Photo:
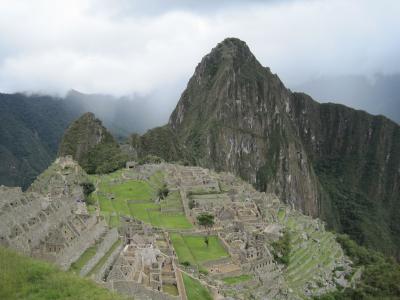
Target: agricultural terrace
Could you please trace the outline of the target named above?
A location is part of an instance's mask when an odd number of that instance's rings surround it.
[[[157,202],[159,189],[164,185],[164,173],[160,171],[155,172],[148,180],[138,180],[130,179],[125,172],[133,172],[130,170],[121,170],[110,174],[93,176],[92,178],[97,187],[94,197],[96,198],[101,213],[105,218],[110,226],[113,227],[120,225],[120,216],[131,216],[157,227],[168,229],[187,229],[192,228],[192,225],[187,219],[184,213],[182,202],[180,195],[177,191],[170,192],[167,197]]]
[[[299,214],[295,216],[292,215],[288,216],[284,214],[284,211],[280,210],[277,215],[281,214],[280,219],[284,222],[291,233],[292,240],[289,262],[284,275],[289,287],[300,295],[305,284],[317,275],[323,277],[323,273],[329,270],[334,270],[335,266],[335,261],[343,256],[343,252],[338,243],[336,244],[335,235],[326,231],[317,231],[310,225],[308,225],[308,220]],[[304,239],[305,235],[308,238]]]
[[[209,242],[208,247],[206,243],[205,244],[204,236],[186,235],[176,233],[170,235],[173,245],[178,257],[180,263],[190,263],[191,265],[198,266],[205,262],[219,259],[229,257],[229,255],[222,245],[218,237],[216,236],[209,236]]]
[[[183,279],[185,287],[187,298],[189,300],[211,300],[213,299],[210,293],[207,288],[202,285],[199,281],[183,273]]]

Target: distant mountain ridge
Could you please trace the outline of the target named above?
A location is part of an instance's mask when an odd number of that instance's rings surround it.
[[[56,157],[60,142],[65,130],[72,121],[87,111],[93,111],[103,120],[106,126],[118,141],[124,141],[132,131],[142,132],[151,124],[144,122],[146,116],[144,112],[146,110],[145,99],[139,98],[116,98],[111,96],[98,94],[85,94],[72,90],[63,98],[54,96],[17,93],[13,94],[0,93],[0,185],[13,186],[20,186],[25,189],[32,183],[35,178],[51,164]]]
[[[327,76],[306,81],[305,83],[294,86],[293,90],[304,92],[308,94],[322,102],[332,102],[345,104],[350,102],[352,107],[366,110],[370,113],[383,115],[389,117],[400,125],[400,74],[378,74],[369,79],[365,76],[357,75]]]
[[[0,184],[11,186],[21,186],[25,189],[32,183],[36,176],[46,169],[56,157],[58,146],[64,131],[68,125],[78,114],[73,108],[67,106],[61,99],[48,96],[33,95],[29,96],[22,94],[0,94]]]

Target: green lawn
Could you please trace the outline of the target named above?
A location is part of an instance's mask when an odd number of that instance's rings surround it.
[[[11,250],[0,247],[0,268],[1,272],[0,279],[0,299],[15,300],[50,300],[59,299],[82,300],[90,299],[107,300],[117,300],[125,298],[109,291],[97,285],[90,280],[82,278],[71,272],[63,272],[53,265],[18,254]]]
[[[182,272],[183,279],[188,300],[211,300],[213,299],[210,293],[207,288],[202,285],[199,281],[183,273]]]
[[[175,234],[171,234],[171,239],[175,250],[178,256],[180,263],[186,262],[186,261],[194,265],[198,265],[207,261],[228,257],[229,255],[223,247],[218,237],[216,236],[209,236],[209,245],[207,246],[204,240],[204,236],[185,235]]]
[[[189,229],[193,227],[184,214],[182,203],[179,192],[171,192],[166,199],[162,200],[160,204],[153,202],[157,195],[158,189],[164,185],[164,180],[165,174],[159,171],[152,175],[148,181],[130,180],[125,180],[122,176],[122,172],[118,171],[111,174],[96,176],[93,180],[98,182],[98,186],[96,194],[101,213],[111,227],[120,226],[119,218],[122,216],[132,216],[140,220],[158,227],[170,229]],[[160,208],[168,210],[173,209],[173,212],[162,212]]]
[[[191,224],[183,213],[172,215],[167,215],[163,214],[159,211],[152,211],[148,214],[150,214],[150,223],[155,226],[168,229],[189,229],[193,227],[193,225]]]
[[[113,194],[116,200],[124,201],[129,200],[148,200],[152,199],[155,195],[155,191],[147,182],[143,181],[138,181],[130,180],[125,182],[117,184],[109,185],[105,191]]]
[[[153,185],[153,188],[159,188],[163,186],[164,182],[165,175],[164,172],[160,171],[156,171],[149,179],[149,182],[152,187]]]
[[[193,236],[187,235],[183,236],[185,243],[189,248],[196,260],[200,263],[211,260],[220,259],[218,258],[228,257],[229,255],[224,248],[223,248],[219,239],[217,236],[209,236],[209,243],[208,247],[204,241],[204,237],[200,236]]]
[[[174,296],[178,296],[179,294],[178,288],[175,285],[171,284],[163,284],[163,291],[169,294]]]
[[[188,262],[192,265],[197,265],[197,263],[190,250],[187,246],[181,234],[175,233],[174,233],[170,235],[170,237],[172,242],[180,263]]]
[[[111,227],[120,225],[119,216],[132,216],[144,222],[149,223],[155,226],[170,229],[189,229],[193,226],[184,215],[182,201],[178,192],[171,192],[166,199],[162,200],[161,204],[155,203],[154,200],[157,196],[158,188],[164,185],[164,173],[157,172],[146,181],[128,180],[124,181],[120,172],[113,174],[97,176],[96,179],[99,183],[97,192],[96,193],[101,212]],[[160,208],[167,209],[174,209],[176,212],[162,213]]]
[[[234,285],[241,282],[248,281],[253,278],[252,277],[252,276],[247,274],[243,274],[243,275],[236,276],[223,278],[222,281],[229,285]]]

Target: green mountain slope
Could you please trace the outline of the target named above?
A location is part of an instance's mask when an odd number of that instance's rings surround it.
[[[25,299],[36,300],[47,300],[62,299],[79,300],[96,299],[100,300],[115,299],[126,299],[103,288],[102,288],[89,279],[84,279],[72,273],[63,272],[53,265],[26,257],[16,253],[14,251],[0,247],[0,268],[1,272],[0,281],[0,299],[15,300],[21,300]]]
[[[340,105],[334,104],[320,104],[303,94],[293,94],[291,109],[292,116],[314,169],[322,186],[323,195],[320,200],[321,206],[321,215],[336,229],[348,233],[359,243],[381,250],[387,254],[396,254],[399,258],[400,232],[400,128],[397,124],[382,116],[375,116]]]
[[[9,186],[22,186],[25,190],[38,174],[39,174],[48,167],[55,158],[60,140],[65,129],[71,120],[76,116],[76,112],[71,107],[67,107],[61,99],[45,96],[28,96],[21,94],[0,94],[0,183]]]
[[[85,170],[88,174],[99,173],[106,173],[114,171],[119,168],[123,167],[126,161],[125,157],[122,153],[119,146],[113,137],[102,124],[100,120],[95,117],[93,113],[86,113],[71,124],[66,131],[60,144],[58,155],[61,156],[71,155]]]

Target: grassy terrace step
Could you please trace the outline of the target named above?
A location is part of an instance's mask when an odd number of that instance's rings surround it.
[[[253,276],[248,274],[244,274],[242,275],[230,277],[226,277],[222,279],[222,281],[229,285],[234,285],[239,283],[248,281],[252,279],[253,277]]]
[[[171,237],[172,242],[180,263],[188,262],[193,265],[199,265],[207,261],[214,260],[222,258],[229,257],[229,255],[223,247],[218,237],[216,236],[209,236],[209,245],[207,246],[205,242],[203,236],[187,235],[183,235],[176,233],[172,233],[170,237]]]
[[[183,279],[188,300],[212,300],[213,298],[207,288],[202,285],[199,281],[191,277],[186,274],[182,273]]]
[[[161,200],[161,203],[155,203],[154,199],[157,198],[158,188],[162,187],[164,183],[164,172],[157,172],[150,177],[148,181],[134,180],[127,180],[122,177],[122,173],[118,173],[110,181],[110,175],[97,176],[98,185],[97,196],[101,212],[111,227],[118,226],[120,216],[131,216],[157,227],[168,229],[189,229],[193,227],[186,217],[184,213],[182,201],[178,192],[172,192],[165,200]],[[166,209],[173,209],[164,213],[161,210],[161,205]]]
[[[117,240],[112,246],[106,253],[97,263],[93,268],[87,275],[89,277],[94,274],[98,273],[107,260],[110,256],[122,243],[122,241],[121,240]]]
[[[286,277],[290,285],[293,289],[298,289],[303,287],[305,283],[313,278],[321,269],[322,268],[318,265],[323,265],[323,261],[310,259],[310,260],[297,270],[296,274],[290,274],[292,275]],[[328,250],[327,255],[330,256],[336,255],[334,251],[330,252]]]
[[[79,257],[79,259],[72,264],[71,263],[70,271],[75,272],[73,273],[79,274],[81,270],[86,264],[96,253],[98,246],[98,244],[95,245],[90,247]]]
[[[293,263],[290,263],[288,268],[286,273],[290,276],[295,273],[304,268],[304,265],[308,263],[309,259],[317,263],[319,263],[320,262],[322,258],[326,258],[327,256],[326,254],[331,251],[332,247],[333,246],[329,243],[319,247],[317,246],[313,246],[311,250],[310,247],[308,248],[310,252],[303,256],[302,260],[299,260]],[[321,255],[323,252],[323,256]]]
[[[310,247],[314,248],[318,248],[318,244],[312,240],[307,240],[309,241],[304,241],[307,245],[307,247],[301,248],[302,247],[297,248],[297,250],[291,253],[290,258],[290,265],[294,265],[296,263],[302,260],[305,256],[309,256],[310,252]],[[322,238],[319,239],[320,243],[320,245],[323,245],[328,242],[332,240],[332,237],[326,234],[321,236]]]
[[[108,300],[114,300],[127,299],[103,288],[97,285],[92,281],[78,276],[71,272],[63,272],[53,265],[26,257],[18,254],[11,250],[0,247],[0,299],[15,300],[47,300],[60,299],[83,300],[89,299]]]
[[[323,264],[321,260],[316,260],[311,258],[306,261],[307,262],[295,271],[297,272],[290,273],[286,278],[292,281],[293,281],[305,279],[306,277],[305,275],[310,273],[314,274],[314,268],[319,268],[318,264],[319,265]],[[328,252],[327,254],[329,255],[335,252]]]
[[[148,183],[155,189],[161,188],[164,184],[165,177],[165,173],[161,171],[157,171],[148,179]]]

